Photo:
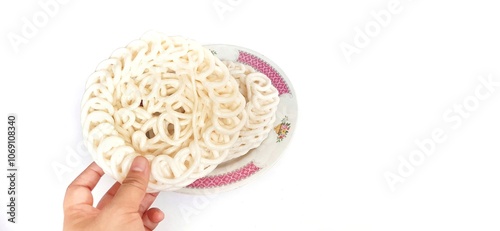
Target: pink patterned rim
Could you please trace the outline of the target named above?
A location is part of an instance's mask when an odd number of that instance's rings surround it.
[[[218,187],[234,183],[244,179],[252,175],[262,168],[257,167],[253,162],[251,162],[244,167],[228,173],[219,175],[211,176],[204,177],[197,180],[188,186],[188,188],[209,188]]]
[[[239,51],[239,56],[237,61],[248,65],[253,67],[253,68],[269,77],[273,84],[277,89],[280,95],[287,93],[291,93],[288,86],[282,77],[273,67],[263,60],[249,53],[243,51]]]
[[[186,187],[188,188],[198,188],[196,189],[218,187],[234,183],[242,180],[247,178],[262,169],[256,166],[253,162],[251,162],[243,167],[234,171],[223,174],[211,176],[208,176],[198,179],[191,184]],[[248,65],[253,67],[253,68],[269,77],[272,83],[277,89],[280,95],[288,93],[291,94],[290,90],[284,79],[282,77],[273,67],[263,60],[256,56],[249,53],[243,51],[239,51],[239,56],[237,61]]]

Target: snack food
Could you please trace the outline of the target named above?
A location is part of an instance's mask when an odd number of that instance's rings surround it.
[[[256,148],[267,138],[269,133],[276,118],[276,111],[279,100],[278,91],[272,84],[270,79],[265,75],[257,71],[250,66],[236,62],[226,61],[222,61],[228,68],[231,74],[238,82],[240,91],[246,100],[246,104],[245,109],[249,119],[242,129],[236,142],[230,149],[226,161],[239,157],[248,153],[251,149]]]
[[[243,78],[233,77],[226,66],[208,50],[196,42],[182,37],[171,37],[155,32],[151,32],[123,48],[116,50],[109,59],[100,63],[94,73],[89,77],[82,103],[82,127],[87,146],[94,160],[105,172],[121,182],[125,177],[135,156],[142,155],[151,162],[151,174],[147,192],[179,189],[208,174],[220,163],[244,154],[262,142],[264,136],[263,132],[271,128],[277,103],[268,100],[277,98],[269,87],[270,81],[260,74],[245,72]],[[241,91],[243,79],[247,79],[246,94],[252,103],[248,103]],[[241,69],[232,69],[233,76],[237,72]]]

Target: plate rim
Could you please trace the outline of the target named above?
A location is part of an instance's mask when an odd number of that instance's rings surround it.
[[[257,179],[271,168],[282,158],[283,154],[288,147],[294,135],[295,128],[293,128],[289,134],[287,134],[287,140],[285,145],[279,152],[276,157],[265,166],[261,167],[257,167],[258,170],[240,180],[219,186],[203,188],[190,188],[189,185],[175,191],[176,193],[196,195],[206,195],[231,191],[241,187]],[[273,61],[266,56],[251,49],[235,45],[227,44],[208,44],[202,46],[212,51],[218,48],[232,49],[238,53],[235,59],[230,61],[236,61],[237,63],[241,51],[248,53],[267,63],[279,74],[289,91],[288,93],[282,94],[281,93],[280,98],[285,95],[289,95],[295,107],[294,113],[294,118],[293,123],[296,128],[298,113],[298,108],[296,94],[295,90],[290,80],[283,70]],[[226,174],[238,171],[252,164],[252,165],[256,166],[255,162],[255,158],[253,158],[234,170],[216,174],[209,173],[208,175],[199,179],[202,179],[207,177],[222,176]],[[221,59],[221,61],[227,60],[229,59]],[[279,121],[278,117],[275,122]]]

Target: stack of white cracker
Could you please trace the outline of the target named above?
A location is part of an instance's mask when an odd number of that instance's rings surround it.
[[[151,32],[112,53],[110,58],[100,63],[94,73],[89,77],[82,103],[82,123],[84,138],[95,162],[107,173],[120,182],[124,179],[134,158],[140,155],[148,159],[151,166],[151,173],[148,192],[177,190],[208,174],[221,163],[244,155],[261,144],[272,128],[279,99],[278,92],[267,76],[246,65],[229,61],[221,61],[199,43],[182,37],[171,37],[155,32]]]

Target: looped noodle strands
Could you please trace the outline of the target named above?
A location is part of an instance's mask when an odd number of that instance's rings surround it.
[[[228,61],[223,61],[230,71],[231,75],[235,78],[239,85],[239,89],[245,98],[246,102],[245,110],[249,118],[245,125],[242,129],[236,142],[230,150],[226,161],[239,157],[248,153],[252,149],[257,148],[267,138],[269,133],[276,118],[276,112],[279,101],[278,91],[272,84],[270,79],[265,75],[255,70],[250,66],[239,63]]]
[[[147,192],[179,189],[208,174],[219,164],[226,160],[242,155],[255,145],[255,139],[262,139],[274,120],[274,113],[277,103],[276,98],[269,88],[270,82],[265,76],[236,69],[232,71],[237,78],[232,77],[227,67],[208,50],[196,42],[180,37],[169,37],[161,33],[151,32],[126,46],[115,51],[110,58],[99,64],[95,72],[89,77],[82,103],[82,123],[84,139],[94,160],[104,171],[122,183],[134,158],[140,155],[146,157],[151,165],[151,173]],[[241,90],[236,79],[242,84],[246,84],[246,88]]]

